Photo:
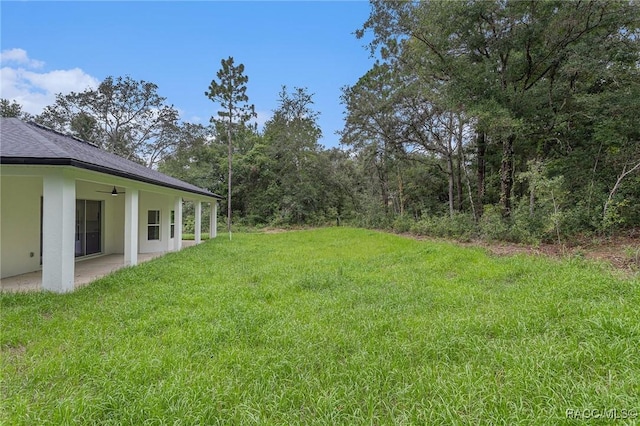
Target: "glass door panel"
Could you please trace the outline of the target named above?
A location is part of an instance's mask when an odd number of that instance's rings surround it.
[[[97,201],[87,200],[85,208],[85,230],[86,234],[85,251],[85,255],[95,254],[101,252],[101,201]]]
[[[100,253],[102,250],[102,221],[101,217],[102,201],[86,200],[76,200],[75,247],[75,256],[77,257]]]
[[[85,255],[86,243],[85,216],[85,200],[76,200],[76,210],[75,233],[75,257],[77,257]]]

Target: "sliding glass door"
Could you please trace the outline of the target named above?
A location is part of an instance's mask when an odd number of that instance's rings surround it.
[[[102,202],[93,200],[76,200],[76,223],[75,246],[75,257],[85,256],[102,252]]]

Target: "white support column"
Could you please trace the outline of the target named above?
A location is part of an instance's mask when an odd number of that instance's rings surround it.
[[[195,244],[200,244],[201,242],[201,207],[202,203],[198,200],[199,201],[195,201],[194,205],[195,209]]]
[[[210,203],[210,226],[209,237],[212,238],[216,238],[217,236],[217,201],[214,201]]]
[[[138,244],[139,205],[139,194],[137,189],[131,188],[126,188],[125,199],[125,230],[124,265],[127,266],[133,266],[137,264]]]
[[[60,293],[74,291],[75,247],[75,223],[76,217],[75,180],[65,175],[63,170],[58,173],[44,177],[43,182],[43,242],[42,289]]]
[[[173,208],[173,204],[168,202],[166,205],[166,214],[161,214],[161,219],[163,223],[164,232],[161,232],[161,237],[165,236],[162,241],[163,243],[163,252],[169,252],[173,250],[173,242],[171,236],[171,211],[174,210],[174,221],[175,219],[175,211]],[[174,239],[175,237],[175,230],[174,232]]]
[[[175,202],[174,211],[175,209],[175,225],[174,246],[174,250],[179,251],[182,247],[182,231],[183,227],[182,218],[182,197],[176,197]]]

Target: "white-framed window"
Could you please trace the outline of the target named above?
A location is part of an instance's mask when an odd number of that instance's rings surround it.
[[[160,210],[148,210],[148,240],[160,240]]]
[[[173,210],[171,210],[170,223],[170,238],[174,238],[175,236],[175,211]]]

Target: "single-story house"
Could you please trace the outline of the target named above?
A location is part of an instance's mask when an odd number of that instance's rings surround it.
[[[0,279],[42,269],[42,289],[61,293],[73,291],[75,262],[86,258],[117,253],[124,254],[124,265],[137,265],[139,253],[159,253],[180,250],[182,241],[182,206],[184,200],[195,202],[195,232],[196,244],[200,242],[202,203],[209,204],[211,208],[210,237],[216,237],[217,201],[223,198],[206,190],[107,152],[90,143],[17,118],[0,118]]]

